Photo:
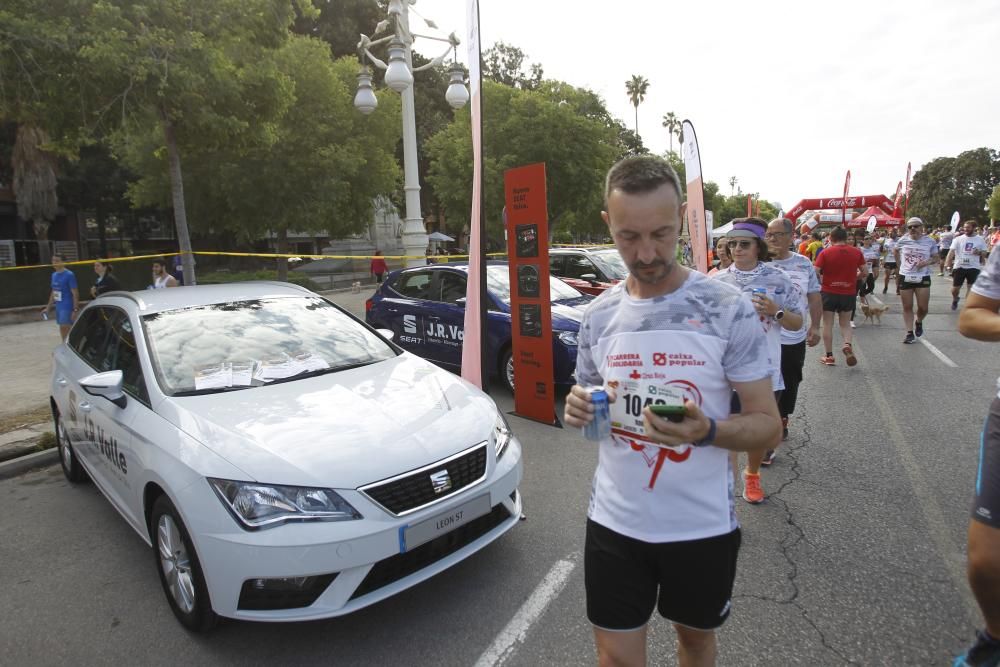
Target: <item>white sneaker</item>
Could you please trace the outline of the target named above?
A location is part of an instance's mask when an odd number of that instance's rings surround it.
[[[856,325],[854,321],[850,321],[850,328],[855,329],[856,327]]]

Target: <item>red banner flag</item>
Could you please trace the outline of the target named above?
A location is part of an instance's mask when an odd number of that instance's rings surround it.
[[[905,193],[903,201],[903,217],[905,221],[911,189],[911,165],[908,161],[905,185]]]
[[[850,182],[851,178],[851,173],[848,169],[846,176],[843,195],[842,214],[842,225],[846,224],[846,213],[847,201],[849,193]]]
[[[752,217],[753,213],[752,212],[752,195],[748,195],[747,198],[747,210],[746,217]]]

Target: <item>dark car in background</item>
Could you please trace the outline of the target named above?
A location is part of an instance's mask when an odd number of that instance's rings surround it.
[[[628,270],[615,247],[599,247],[597,248],[553,248],[549,250],[550,274],[557,277],[578,290],[588,294],[597,295],[627,277]]]
[[[444,264],[393,271],[366,304],[366,322],[374,327],[393,331],[393,342],[413,353],[451,370],[460,370],[464,332],[465,304],[468,266],[464,264]],[[511,317],[509,271],[507,263],[490,263],[487,267],[487,319],[486,342],[488,373],[499,376],[510,390],[514,385],[511,339],[512,322]],[[593,297],[582,293],[554,277],[550,282],[553,346],[554,380],[557,385],[569,386],[574,383],[578,331],[583,312]],[[537,323],[520,321],[521,328],[541,326]]]

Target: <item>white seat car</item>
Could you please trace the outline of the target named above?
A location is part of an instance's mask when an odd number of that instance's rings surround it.
[[[294,621],[343,615],[390,596],[445,569],[494,541],[516,524],[520,516],[521,447],[490,397],[460,378],[398,348],[387,338],[316,294],[286,283],[241,283],[102,295],[82,311],[67,339],[55,352],[50,398],[63,470],[70,481],[92,480],[139,535],[151,546],[168,602],[183,626],[207,631],[219,616],[260,621]]]

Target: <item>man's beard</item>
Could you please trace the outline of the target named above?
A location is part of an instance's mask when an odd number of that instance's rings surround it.
[[[676,261],[656,260],[648,264],[637,262],[629,266],[631,275],[638,281],[647,284],[659,284],[668,277],[676,265]],[[661,270],[656,273],[652,278],[639,272],[643,269],[652,268],[661,266]]]

